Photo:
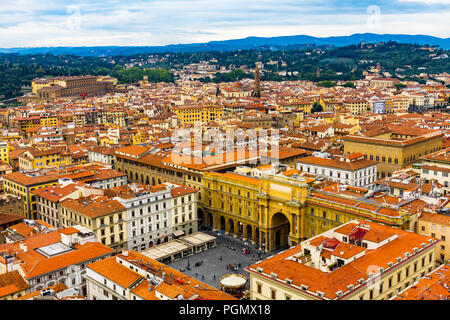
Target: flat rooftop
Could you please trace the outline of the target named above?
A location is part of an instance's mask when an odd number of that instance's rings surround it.
[[[36,249],[34,250],[48,258],[64,253],[68,252],[73,250],[74,249],[60,242],[56,243],[45,246]]]
[[[180,238],[178,239],[182,241],[186,242],[195,246],[202,245],[208,243],[208,242],[216,240],[216,237],[201,232],[197,232]]]

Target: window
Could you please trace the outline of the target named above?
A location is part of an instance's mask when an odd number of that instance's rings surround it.
[[[272,289],[271,290],[271,299],[276,300],[276,290]]]
[[[257,293],[261,294],[262,292],[262,286],[259,282],[257,285]]]

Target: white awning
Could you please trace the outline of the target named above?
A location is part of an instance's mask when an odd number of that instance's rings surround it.
[[[176,237],[182,236],[184,235],[184,231],[180,230],[177,230],[173,232],[173,235]]]

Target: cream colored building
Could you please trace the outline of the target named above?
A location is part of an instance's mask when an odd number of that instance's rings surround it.
[[[417,232],[420,234],[441,240],[441,241],[436,247],[436,254],[435,252],[436,261],[443,263],[450,259],[450,210],[446,210],[446,214],[433,213],[429,212],[424,212],[419,215],[417,221]]]
[[[246,268],[250,274],[250,300],[384,300],[389,299],[435,268],[435,247],[439,244],[439,240],[372,222],[361,220],[354,220],[302,242],[298,245],[250,266]]]

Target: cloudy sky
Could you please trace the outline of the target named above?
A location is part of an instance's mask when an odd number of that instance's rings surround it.
[[[3,0],[0,9],[0,47],[73,46],[93,46],[116,45],[124,46],[145,45],[157,45],[204,42],[215,40],[237,39],[249,36],[259,36],[266,37],[303,34],[317,36],[347,35],[364,32],[406,34],[424,34],[450,38],[450,0],[317,0],[120,0]]]

